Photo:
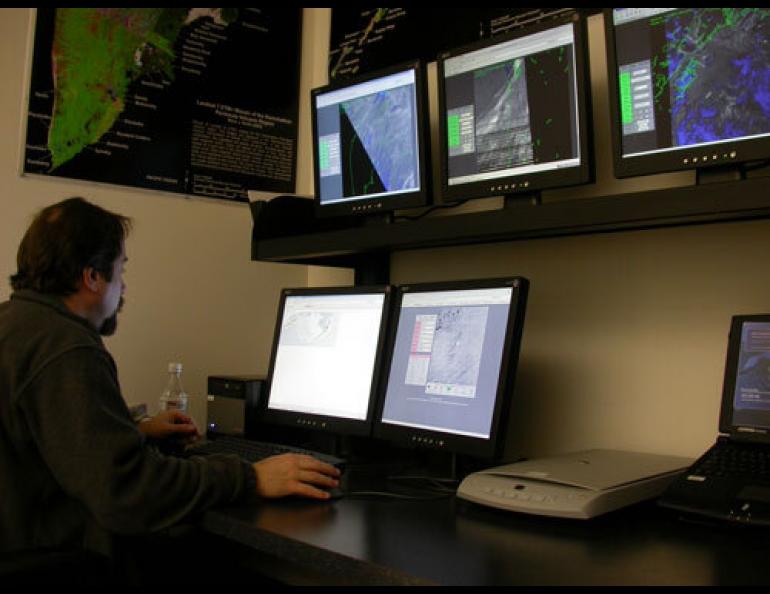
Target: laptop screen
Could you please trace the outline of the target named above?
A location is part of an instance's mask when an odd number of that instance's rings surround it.
[[[722,421],[730,426],[727,429],[720,427],[724,432],[737,433],[762,434],[770,427],[770,315],[734,316],[729,340]]]

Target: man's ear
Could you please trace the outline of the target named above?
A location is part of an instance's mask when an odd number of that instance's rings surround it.
[[[100,287],[100,281],[102,276],[94,267],[87,267],[83,269],[81,277],[82,286],[93,292],[97,292]]]

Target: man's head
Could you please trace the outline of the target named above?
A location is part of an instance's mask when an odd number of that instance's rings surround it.
[[[115,329],[117,312],[122,304],[122,268],[125,260],[124,241],[130,229],[131,223],[129,218],[108,211],[79,198],[71,198],[45,208],[37,215],[22,239],[17,256],[18,271],[10,278],[13,290],[30,289],[43,293],[56,295],[71,301],[76,298],[79,305],[81,296],[87,299],[82,304],[88,311],[87,317],[103,335],[111,334]],[[112,278],[117,273],[119,278]]]

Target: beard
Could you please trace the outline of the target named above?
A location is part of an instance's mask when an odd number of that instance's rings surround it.
[[[105,336],[112,336],[116,332],[117,326],[117,321],[118,313],[122,310],[124,303],[124,299],[121,295],[118,306],[115,311],[111,316],[104,320],[99,330],[100,335]]]

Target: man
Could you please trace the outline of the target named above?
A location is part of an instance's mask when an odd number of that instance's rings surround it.
[[[164,455],[148,445],[146,437],[162,438],[196,431],[189,418],[177,413],[164,413],[146,423],[134,424],[120,390],[116,367],[100,336],[114,333],[126,286],[123,279],[126,260],[124,243],[131,221],[75,197],[42,209],[27,231],[18,250],[18,272],[10,278],[14,292],[9,301],[0,305],[0,552],[40,549],[83,549],[110,555],[114,535],[145,534],[163,530],[210,507],[258,496],[270,498],[294,495],[327,499],[326,488],[337,486],[338,469],[307,456],[287,455],[273,457],[252,465],[234,456],[220,455],[183,459]]]

